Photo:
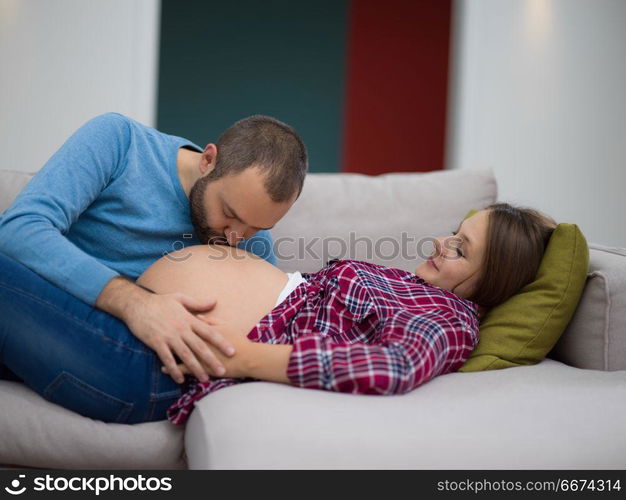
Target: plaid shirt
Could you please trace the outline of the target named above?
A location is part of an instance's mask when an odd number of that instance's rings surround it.
[[[259,321],[247,336],[250,341],[274,344],[293,344],[293,350],[288,362],[287,375],[292,384],[300,387],[353,393],[386,395],[406,393],[438,375],[456,371],[463,365],[478,342],[479,330],[478,312],[476,305],[403,270],[352,260],[335,260],[316,273],[303,273],[306,282],[299,285],[285,300]],[[186,391],[167,411],[167,417],[174,424],[185,423],[196,401],[217,389],[256,379],[217,378],[202,382],[189,375]]]

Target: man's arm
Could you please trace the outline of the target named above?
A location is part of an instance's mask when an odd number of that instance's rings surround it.
[[[80,216],[98,197],[121,167],[122,160],[128,147],[128,125],[122,115],[106,114],[92,119],[74,133],[31,180],[0,219],[0,251],[16,260],[65,291],[92,305],[107,282],[119,274],[77,247],[65,237],[72,225]]]
[[[190,365],[199,379],[204,375],[196,356],[217,369],[219,365],[211,350],[204,344],[203,339],[228,352],[227,346],[217,332],[198,320],[188,309],[205,310],[213,305],[200,304],[190,297],[178,294],[164,295],[150,294],[80,249],[65,237],[72,225],[93,202],[115,177],[121,174],[124,167],[123,161],[130,143],[129,120],[121,115],[110,113],[92,119],[74,133],[27,185],[7,211],[0,218],[0,251],[26,266],[63,290],[91,305],[95,305],[125,322],[135,336],[157,352],[163,363],[171,365],[173,359],[172,350]]]

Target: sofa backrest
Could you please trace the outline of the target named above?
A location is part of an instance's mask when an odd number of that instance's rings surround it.
[[[319,270],[330,258],[352,258],[412,271],[433,251],[433,238],[448,234],[456,229],[469,210],[483,208],[496,200],[497,192],[496,180],[491,170],[453,170],[424,173],[397,173],[374,176],[355,174],[308,174],[301,195],[289,212],[272,230],[279,267],[287,272],[300,271],[310,272]]]
[[[4,212],[32,177],[33,174],[8,170],[0,170],[0,214]]]
[[[356,174],[308,174],[302,193],[288,214],[272,229],[279,267],[287,272],[319,270],[330,258],[355,258],[412,271],[433,249],[432,238],[449,233],[457,228],[459,223],[470,209],[483,207],[495,201],[497,194],[496,180],[491,170],[454,170],[423,173],[398,173],[375,176]],[[0,214],[6,209],[31,178],[32,174],[0,169]]]

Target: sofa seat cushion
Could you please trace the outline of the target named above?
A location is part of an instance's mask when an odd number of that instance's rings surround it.
[[[626,376],[626,371],[607,372],[574,368],[551,359],[534,365],[470,373],[451,373],[437,377],[408,394],[395,396],[354,395],[299,388],[267,382],[250,382],[219,390],[199,401],[188,422],[185,443],[190,469],[359,469],[364,468],[441,469],[622,469],[626,467]]]
[[[183,428],[172,425],[167,421],[153,422],[133,425],[109,424],[84,417],[47,401],[20,382],[0,381],[0,463],[45,468],[72,469],[108,468],[115,469],[185,469],[186,465],[183,456]]]

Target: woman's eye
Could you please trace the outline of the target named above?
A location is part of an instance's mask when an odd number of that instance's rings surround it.
[[[464,255],[462,251],[457,246],[456,250],[459,257],[464,257]],[[451,235],[456,235],[457,233],[456,231],[452,231]]]

